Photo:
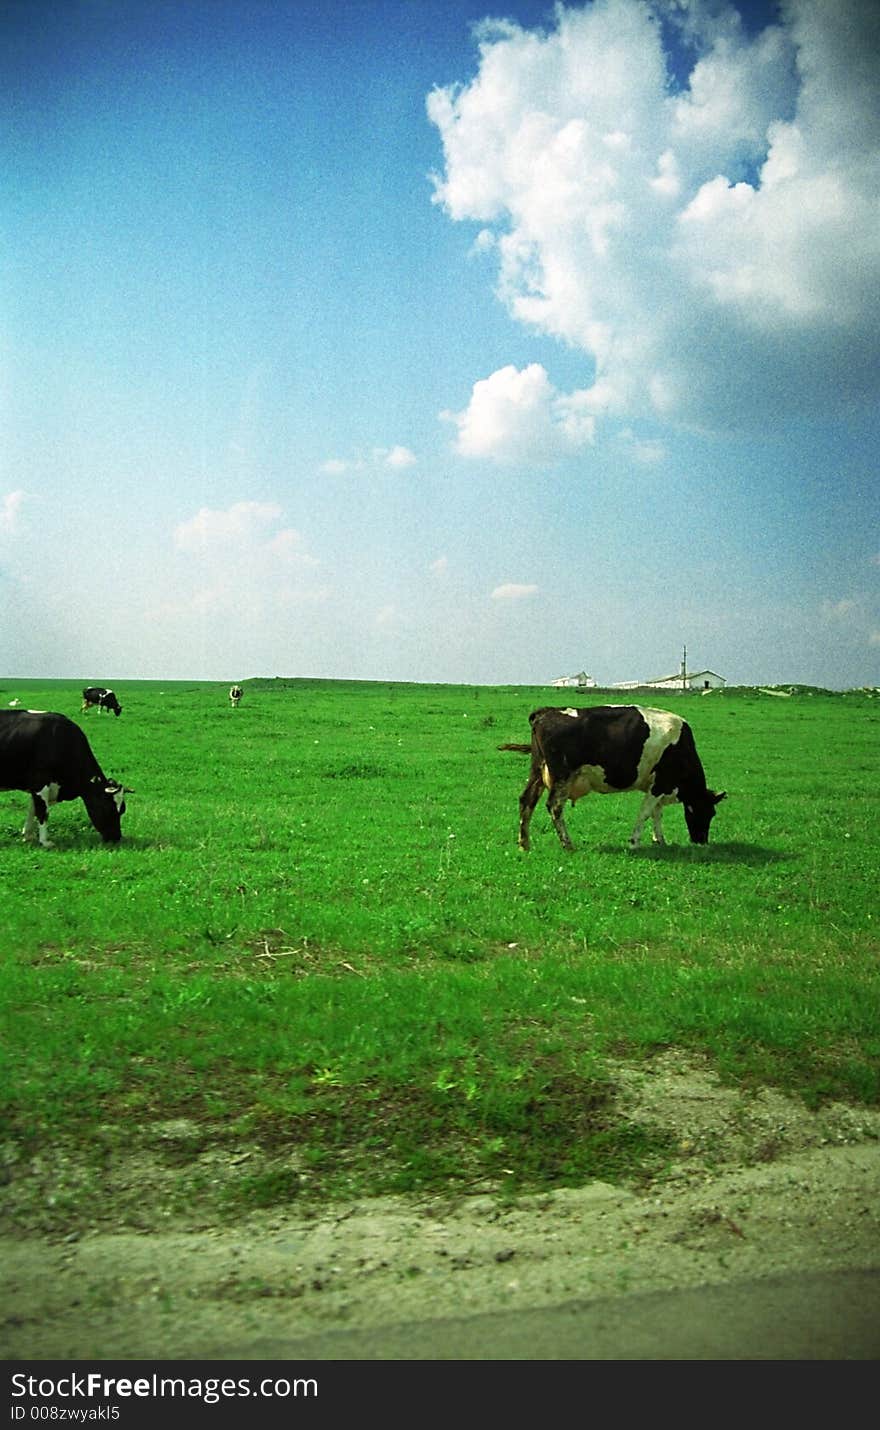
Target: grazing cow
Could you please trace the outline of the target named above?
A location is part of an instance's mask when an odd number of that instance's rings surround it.
[[[234,685],[230,688],[229,695],[230,702],[233,708],[237,708],[243,694],[242,689],[240,685]]]
[[[30,795],[30,805],[23,830],[24,838],[32,840],[37,831],[41,847],[52,847],[47,832],[48,806],[81,797],[93,825],[106,842],[117,843],[121,840],[121,817],[126,808],[124,794],[130,792],[117,781],[104,775],[81,728],[63,714],[24,710],[0,710],[0,789],[24,791]]]
[[[112,711],[117,717],[123,712],[114,693],[111,689],[103,687],[86,687],[83,692],[82,712],[93,706],[97,706],[99,713],[103,710]]]
[[[539,708],[529,716],[532,732],[531,745],[504,744],[499,749],[531,754],[529,780],[520,798],[519,846],[529,850],[529,824],[535,807],[545,787],[548,792],[548,810],[561,843],[567,851],[573,848],[563,817],[565,800],[573,802],[587,794],[641,791],[644,796],[628,845],[637,849],[648,817],[653,821],[653,842],[663,845],[662,807],[677,801],[683,804],[690,841],[705,845],[717,805],[726,795],[709,790],[690,726],[683,718],[670,712],[633,705],[608,705],[582,709]]]

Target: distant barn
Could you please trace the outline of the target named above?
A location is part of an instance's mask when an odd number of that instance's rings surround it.
[[[673,674],[645,679],[616,682],[609,688],[617,690],[651,689],[670,692],[701,692],[725,688],[726,678],[711,670],[687,671],[686,647],[679,670]]]
[[[725,688],[726,678],[712,671],[704,670],[696,672],[677,673],[673,675],[633,681],[616,682],[610,688],[616,690],[626,690],[651,689],[673,693],[702,691]]]
[[[576,675],[558,677],[551,682],[551,688],[562,689],[582,689],[595,688],[596,682],[593,677],[583,671]]]

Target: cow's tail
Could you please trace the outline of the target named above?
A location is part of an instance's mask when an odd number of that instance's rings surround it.
[[[523,754],[530,754],[532,749],[531,744],[509,743],[498,745],[498,750],[503,751],[510,751]]]

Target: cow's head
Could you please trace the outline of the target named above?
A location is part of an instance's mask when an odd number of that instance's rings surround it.
[[[684,801],[685,818],[691,841],[697,844],[706,844],[709,840],[709,829],[718,804],[726,797],[726,792],[716,793],[708,789],[696,798]]]
[[[83,796],[91,821],[106,842],[118,843],[121,839],[121,816],[125,813],[126,807],[124,794],[133,792],[115,780],[102,776],[94,776],[89,783]]]

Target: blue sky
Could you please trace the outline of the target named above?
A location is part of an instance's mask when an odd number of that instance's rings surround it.
[[[740,684],[799,681],[843,688],[880,682],[880,530],[876,455],[880,447],[880,92],[875,37],[880,8],[863,0],[792,0],[781,5],[609,0],[567,7],[457,0],[8,0],[0,12],[0,601],[0,676],[235,680],[257,675],[530,684],[586,669],[601,683],[669,674],[686,643],[691,663]]]

